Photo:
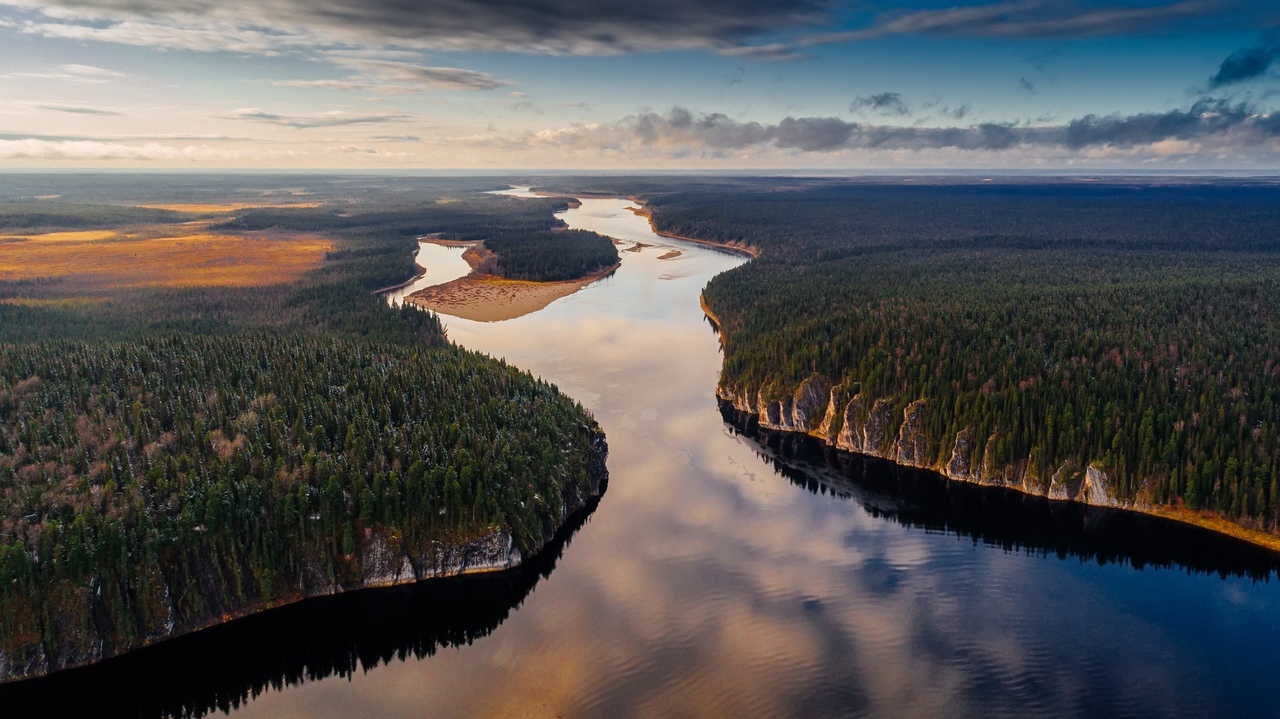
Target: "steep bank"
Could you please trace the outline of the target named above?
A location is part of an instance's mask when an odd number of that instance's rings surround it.
[[[414,584],[418,582],[512,570],[540,557],[551,548],[557,555],[564,542],[561,530],[535,549],[523,553],[517,548],[510,527],[502,527],[472,540],[435,541],[418,546],[389,542],[385,534],[367,531],[357,550],[355,560],[360,569],[358,578],[338,583],[319,584],[302,591],[179,624],[171,622],[127,645],[115,645],[101,637],[81,642],[80,648],[61,652],[53,656],[42,648],[15,657],[0,645],[0,683],[46,676],[63,670],[90,665],[176,638],[257,614],[311,599],[362,590]],[[600,500],[607,487],[607,446],[601,433],[596,442],[596,459],[591,468],[591,489],[587,493],[574,495],[564,504],[559,526],[563,528]],[[303,566],[302,573],[312,576],[323,576],[323,567]]]
[[[1280,552],[1280,536],[1238,525],[1210,512],[1157,504],[1141,496],[1128,501],[1117,496],[1108,473],[1095,465],[1080,467],[1066,462],[1045,478],[1028,471],[1029,459],[999,466],[980,459],[967,427],[959,430],[945,458],[930,462],[926,455],[922,429],[927,421],[928,401],[922,398],[911,402],[899,413],[893,398],[881,398],[869,403],[858,393],[849,394],[844,387],[816,374],[803,381],[793,393],[772,400],[766,387],[752,391],[734,391],[718,383],[717,398],[736,410],[748,414],[766,429],[810,435],[838,450],[879,458],[907,467],[931,471],[953,481],[1015,490],[1033,496],[1138,512],[1198,526]],[[724,329],[703,299],[701,305],[723,335]]]
[[[450,347],[369,344],[326,338],[278,338],[262,335],[0,348],[0,629],[0,679],[26,678],[87,664],[233,619],[317,595],[509,568],[540,551],[572,513],[599,496],[605,485],[607,445],[590,414],[551,386],[494,360]]]

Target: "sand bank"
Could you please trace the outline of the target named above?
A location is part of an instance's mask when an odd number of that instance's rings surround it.
[[[604,271],[576,280],[556,282],[538,282],[508,279],[486,274],[474,274],[440,285],[427,288],[409,296],[406,301],[438,313],[475,321],[492,322],[516,318],[542,309],[558,299],[572,294],[612,273],[619,266],[616,264]]]

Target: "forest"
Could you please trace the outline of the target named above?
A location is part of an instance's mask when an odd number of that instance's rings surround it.
[[[714,241],[746,243],[762,251],[759,259],[709,282],[703,297],[723,323],[725,360],[720,384],[729,391],[783,399],[814,375],[840,386],[845,400],[860,393],[864,416],[879,399],[893,405],[893,436],[907,406],[922,400],[921,439],[925,466],[945,466],[962,432],[976,451],[974,466],[1017,469],[1033,482],[1047,483],[1058,471],[1105,470],[1120,501],[1207,511],[1246,527],[1276,532],[1280,513],[1280,241],[1280,188],[1259,184],[1042,183],[899,185],[826,182],[775,191],[757,187],[699,187],[648,196],[660,230]]]
[[[502,232],[489,235],[484,241],[485,248],[493,253],[491,261],[482,265],[480,269],[503,277],[535,281],[555,281],[572,280],[591,275],[619,262],[618,250],[610,239],[593,232],[578,230],[556,230],[536,232]]]
[[[519,199],[481,195],[460,202],[419,204],[400,207],[381,207],[372,210],[324,208],[251,210],[232,220],[214,226],[219,230],[281,230],[343,233],[358,236],[371,235],[413,237],[431,235],[450,240],[480,240],[493,255],[483,270],[506,278],[536,281],[557,281],[578,279],[617,263],[620,258],[611,240],[591,232],[568,230],[551,214],[568,207],[565,198]]]
[[[127,289],[72,297],[58,280],[0,283],[0,678],[28,676],[91,661],[230,617],[312,594],[429,574],[476,550],[476,561],[506,561],[505,536],[519,556],[538,552],[570,514],[604,489],[604,438],[587,410],[528,373],[449,344],[435,315],[409,307],[390,309],[374,291],[412,276],[414,237],[425,232],[483,233],[483,227],[550,229],[552,204],[476,197],[447,186],[406,207],[372,191],[352,200],[330,195],[317,211],[334,219],[324,234],[336,243],[322,265],[296,282],[258,287]],[[109,188],[93,187],[108,202],[4,205],[0,225],[31,230],[114,227],[137,209],[110,205]],[[278,226],[290,211],[263,208],[216,219],[217,223]]]

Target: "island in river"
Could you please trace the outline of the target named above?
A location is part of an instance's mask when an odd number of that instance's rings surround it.
[[[465,246],[462,256],[472,268],[470,273],[462,277],[416,290],[405,298],[406,302],[434,312],[476,321],[491,322],[512,319],[540,310],[556,300],[569,295],[611,274],[620,264],[620,260],[607,267],[590,271],[585,275],[574,279],[541,281],[506,277],[486,271],[484,267],[485,253],[483,243],[469,243],[444,240],[426,240],[430,243],[448,247]]]

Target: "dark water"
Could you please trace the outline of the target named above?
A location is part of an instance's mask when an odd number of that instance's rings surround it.
[[[777,717],[1280,716],[1274,678],[1280,665],[1280,590],[1273,556],[1201,531],[1146,518],[947,483],[934,476],[828,452],[805,439],[767,434],[718,407],[713,393],[720,361],[717,341],[697,303],[706,280],[743,262],[740,257],[656,238],[623,201],[589,200],[565,217],[573,225],[659,246],[628,253],[615,275],[526,318],[488,325],[446,318],[451,336],[465,346],[495,354],[554,382],[591,409],[609,436],[611,477],[608,494],[560,555],[512,574],[323,600],[225,627],[164,651],[152,665],[170,668],[146,682],[147,664],[104,666],[45,684],[64,694],[132,674],[134,683],[112,695],[156,707],[230,707],[240,717]],[[657,259],[674,246],[681,257]]]

